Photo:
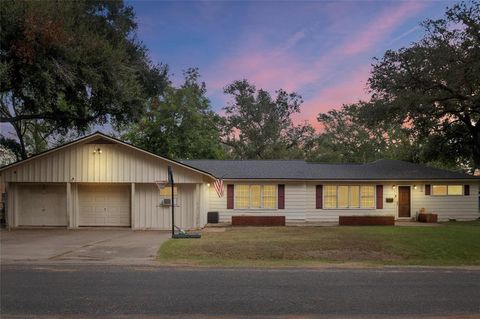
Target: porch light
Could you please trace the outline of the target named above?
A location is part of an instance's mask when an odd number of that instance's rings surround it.
[[[94,150],[93,153],[94,154],[101,154],[102,152],[103,151],[99,148],[98,148]]]
[[[417,185],[415,185],[413,187],[415,191],[417,189]]]
[[[210,187],[210,183],[207,183],[207,187]]]
[[[391,187],[395,190],[396,189],[396,185],[394,185]]]

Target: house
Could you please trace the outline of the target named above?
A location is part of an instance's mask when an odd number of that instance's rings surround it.
[[[171,187],[157,187],[157,182],[164,186],[167,179],[167,167],[172,166],[176,184],[174,191],[176,211],[175,224],[183,228],[199,228],[207,224],[207,211],[219,212],[220,222],[230,222],[233,215],[285,216],[288,223],[335,221],[342,215],[388,215],[400,219],[411,219],[422,208],[438,214],[440,219],[472,220],[480,217],[478,199],[480,177],[394,160],[381,160],[366,164],[332,164],[310,163],[298,160],[290,161],[187,160],[177,161],[156,155],[104,134],[98,132],[67,144],[1,168],[0,181],[7,185],[7,222],[9,227],[34,226],[62,226],[72,228],[102,226],[121,226],[136,229],[167,229],[171,228],[170,205]],[[219,196],[214,183],[219,179],[223,180],[223,196]]]

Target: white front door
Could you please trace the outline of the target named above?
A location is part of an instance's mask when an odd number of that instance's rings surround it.
[[[79,185],[78,190],[79,197],[78,201],[79,213],[79,226],[131,226],[130,201],[130,188],[126,185],[109,185]]]

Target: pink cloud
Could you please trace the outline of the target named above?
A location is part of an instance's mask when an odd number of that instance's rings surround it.
[[[355,102],[359,100],[368,98],[365,88],[367,80],[369,76],[370,66],[363,64],[353,71],[339,74],[345,60],[354,58],[353,56],[368,52],[387,39],[392,32],[407,19],[416,14],[426,6],[422,2],[402,2],[397,5],[389,7],[368,24],[361,27],[358,32],[350,34],[339,42],[338,46],[323,54],[314,62],[305,61],[303,57],[294,50],[295,45],[301,40],[306,42],[315,30],[306,28],[294,33],[281,45],[275,48],[264,49],[262,35],[256,33],[251,35],[251,40],[237,50],[237,55],[218,62],[211,73],[205,76],[211,93],[221,96],[223,87],[235,80],[246,78],[258,87],[270,90],[282,88],[288,91],[296,91],[301,94],[304,86],[317,87],[318,91],[314,94],[312,98],[306,99],[302,107],[302,113],[294,118],[296,124],[306,120],[319,129],[319,125],[316,119],[318,113],[327,111],[333,108],[340,108],[342,104]],[[340,76],[342,80],[329,84]]]
[[[278,50],[269,52],[252,52],[249,54],[241,55],[235,58],[223,61],[215,70],[221,70],[211,75],[206,75],[209,88],[215,90],[219,90],[234,80],[246,78],[260,88],[271,90],[282,88],[289,91],[294,91],[299,89],[304,85],[310,83],[315,80],[318,76],[314,70],[309,69],[298,59],[293,55],[285,51]]]
[[[424,3],[411,1],[413,2],[405,2],[394,8],[389,8],[380,14],[380,16],[373,22],[366,26],[365,30],[357,34],[355,40],[345,43],[340,49],[340,51],[347,55],[353,55],[362,53],[367,51],[376,44],[383,40],[391,31],[394,28],[413,15],[419,12],[425,7]]]
[[[368,94],[366,90],[366,82],[369,76],[370,69],[367,67],[362,67],[346,75],[344,81],[320,90],[314,97],[305,102],[302,108],[302,112],[294,118],[295,124],[306,120],[317,129],[321,128],[316,119],[319,113],[324,113],[334,108],[339,108],[344,104],[354,103],[364,99],[368,99]]]

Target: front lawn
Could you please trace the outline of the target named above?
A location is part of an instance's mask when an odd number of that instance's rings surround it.
[[[471,222],[452,222],[430,227],[400,227],[380,226],[358,227],[311,227],[227,228],[225,232],[204,232],[201,239],[169,240],[161,246],[158,257],[160,261],[172,264],[231,266],[312,266],[329,263],[384,265],[480,265],[480,220]]]

